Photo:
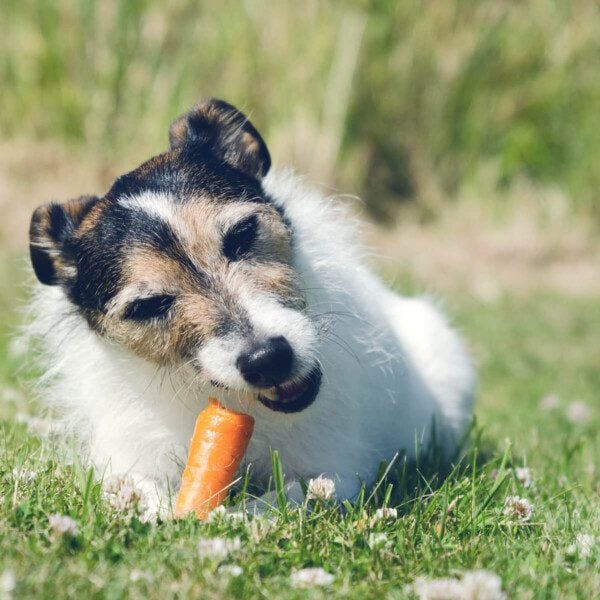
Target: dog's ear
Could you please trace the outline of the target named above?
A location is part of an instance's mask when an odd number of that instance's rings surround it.
[[[64,203],[51,203],[37,207],[32,216],[29,233],[30,243],[30,257],[34,271],[40,282],[46,285],[56,285],[73,276],[76,268],[71,242],[74,231],[99,198],[93,196],[84,196]]]
[[[214,156],[240,171],[259,180],[266,175],[271,165],[271,159],[265,143],[261,136],[244,114],[226,102],[214,98],[200,103],[178,119],[171,125],[169,133],[171,150],[188,144],[203,146],[211,152]]]

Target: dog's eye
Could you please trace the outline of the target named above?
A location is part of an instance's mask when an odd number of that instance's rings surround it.
[[[158,295],[153,297],[142,298],[135,300],[128,305],[123,315],[123,320],[142,321],[166,316],[166,315],[174,303],[175,297],[170,295]]]
[[[258,223],[256,215],[250,217],[238,223],[229,230],[225,236],[223,243],[223,254],[231,261],[236,261],[248,254],[257,235]]]

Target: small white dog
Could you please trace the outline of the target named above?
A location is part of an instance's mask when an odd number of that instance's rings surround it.
[[[130,474],[151,500],[153,510],[167,510],[171,491],[177,489],[196,417],[214,394],[228,407],[253,415],[257,424],[245,458],[258,484],[271,476],[271,450],[278,450],[284,470],[289,501],[302,500],[300,481],[324,474],[334,480],[337,500],[354,498],[362,483],[373,484],[380,462],[403,450],[409,458],[432,442],[432,429],[448,458],[471,419],[475,376],[466,348],[439,311],[426,300],[402,298],[389,290],[370,272],[358,247],[357,236],[341,208],[288,173],[270,173],[270,157],[264,141],[242,113],[224,102],[212,100],[199,104],[170,127],[170,150],[118,179],[104,197],[87,196],[61,204],[44,205],[33,213],[30,234],[31,260],[41,285],[33,300],[32,332],[44,342],[47,367],[42,386],[47,400],[60,411],[70,432],[82,440],[100,473]]]

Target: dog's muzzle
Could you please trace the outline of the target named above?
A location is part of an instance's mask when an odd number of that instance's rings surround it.
[[[272,410],[286,413],[300,412],[312,404],[319,391],[322,377],[322,373],[319,367],[315,365],[307,374],[295,377],[291,376],[294,369],[295,357],[292,347],[286,338],[282,336],[277,336],[256,341],[241,352],[236,361],[236,367],[245,381],[259,390],[258,399],[262,404]]]
[[[265,406],[274,411],[289,413],[299,412],[305,409],[313,403],[319,392],[322,379],[322,370],[316,365],[306,376],[295,379],[284,384],[273,386],[267,389],[261,391],[258,395],[258,400]]]

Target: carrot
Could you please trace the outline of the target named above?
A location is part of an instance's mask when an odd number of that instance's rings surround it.
[[[210,511],[222,503],[243,457],[253,432],[254,420],[251,416],[226,409],[215,398],[209,397],[209,406],[200,413],[197,419],[193,436],[191,440],[186,466],[182,478],[182,482],[175,507],[175,516],[180,517],[194,511],[199,519],[204,519]]]

